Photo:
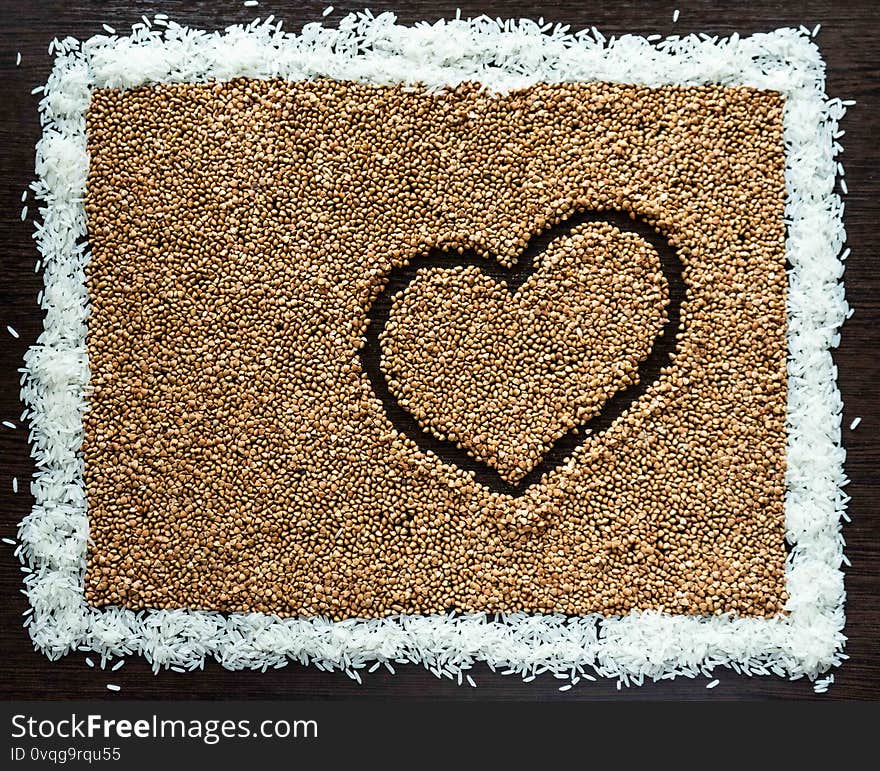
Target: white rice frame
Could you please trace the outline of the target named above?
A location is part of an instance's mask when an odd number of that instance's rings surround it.
[[[296,661],[323,669],[340,669],[359,682],[365,669],[411,662],[459,682],[476,661],[529,680],[544,672],[592,680],[594,674],[618,679],[618,687],[680,676],[708,675],[719,665],[741,672],[815,679],[845,658],[842,518],[847,502],[840,435],[842,406],[831,351],[848,310],[841,282],[844,254],[843,204],[834,190],[839,164],[838,124],[848,103],[826,99],[823,60],[805,27],[723,39],[706,35],[604,38],[595,28],[573,35],[560,25],[482,18],[400,26],[391,13],[347,15],[335,30],[312,22],[299,35],[285,34],[272,18],[210,34],[161,19],[133,26],[131,36],[99,35],[81,43],[71,38],[53,42],[56,61],[40,102],[43,136],[37,147],[35,194],[42,203],[35,236],[45,269],[44,332],[26,355],[21,387],[37,471],[31,487],[37,504],[19,525],[19,555],[30,605],[25,621],[35,646],[53,660],[75,650],[96,652],[103,660],[138,653],[159,668],[198,669],[210,656],[229,669],[268,669]],[[84,118],[92,87],[124,88],[159,82],[197,82],[238,77],[297,79],[325,77],[383,84],[420,81],[433,89],[475,79],[498,91],[542,82],[603,80],[646,85],[746,85],[784,93],[789,277],[788,462],[786,502],[788,616],[771,619],[672,615],[661,612],[637,612],[621,617],[508,614],[406,616],[333,622],[325,618],[286,619],[258,613],[100,609],[87,606],[83,591],[88,525],[80,449],[89,370],[85,347],[88,304],[84,279],[86,219],[83,202],[88,164]],[[826,690],[832,675],[816,683],[816,690]]]

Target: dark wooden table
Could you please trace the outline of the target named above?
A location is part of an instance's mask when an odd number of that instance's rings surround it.
[[[828,64],[828,94],[859,101],[843,122],[847,188],[846,222],[852,253],[846,271],[847,296],[857,312],[847,324],[836,357],[845,404],[844,438],[848,453],[852,522],[845,531],[852,568],[846,571],[848,660],[835,674],[836,682],[827,695],[816,698],[808,681],[789,682],[775,678],[747,678],[719,670],[720,686],[707,692],[704,681],[679,680],[618,692],[613,682],[601,682],[559,693],[557,680],[543,677],[530,684],[493,674],[483,665],[473,671],[479,688],[460,688],[417,667],[401,667],[395,677],[378,671],[359,687],[343,675],[295,666],[269,673],[227,672],[210,661],[202,674],[153,673],[142,659],[133,659],[111,677],[124,688],[119,696],[104,689],[110,677],[88,668],[80,652],[53,663],[33,650],[20,618],[26,607],[17,563],[7,545],[0,547],[0,698],[393,698],[547,700],[606,699],[877,699],[880,695],[880,506],[880,444],[875,440],[880,413],[878,353],[880,349],[876,229],[880,215],[880,187],[877,175],[880,84],[876,72],[879,26],[873,0],[727,3],[556,0],[549,4],[493,1],[484,3],[399,1],[370,3],[374,10],[396,9],[402,22],[453,16],[458,5],[465,16],[485,12],[504,17],[543,17],[579,28],[594,24],[608,34],[749,33],[787,26],[823,24],[818,40]],[[122,30],[143,15],[163,11],[179,22],[211,30],[274,12],[291,30],[320,17],[327,3],[262,0],[257,10],[237,3],[203,0],[187,2],[0,0],[4,30],[0,40],[0,280],[0,420],[19,421],[18,370],[23,354],[42,328],[35,300],[42,278],[33,272],[37,253],[32,241],[32,224],[19,221],[21,193],[33,176],[34,146],[39,136],[37,98],[30,90],[45,81],[52,65],[46,49],[51,38],[72,35],[82,39],[100,32],[102,21]],[[26,485],[32,470],[25,429],[0,429],[0,537],[14,537],[16,525],[33,504]],[[333,23],[356,6],[334,0],[337,9],[326,20]],[[864,419],[855,433],[847,427],[856,415]],[[18,340],[5,333],[7,323],[21,332]],[[12,476],[19,477],[20,493],[12,494]],[[671,21],[675,7],[682,11],[677,25]],[[21,67],[15,67],[16,51],[22,54]]]

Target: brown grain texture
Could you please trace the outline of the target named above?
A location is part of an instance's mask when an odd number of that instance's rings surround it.
[[[86,205],[92,255],[88,268],[91,389],[83,450],[91,536],[85,595],[94,604],[357,617],[446,611],[620,613],[646,608],[765,616],[780,612],[784,603],[785,285],[782,99],[772,92],[714,87],[649,89],[606,84],[539,85],[501,97],[467,84],[442,94],[347,83],[237,80],[229,83],[95,91],[88,117],[90,164]],[[389,271],[432,248],[474,249],[502,265],[514,262],[533,234],[577,211],[626,210],[654,224],[679,251],[686,285],[674,360],[623,416],[517,497],[493,492],[476,476],[419,447],[397,430],[372,390],[358,359],[371,304]],[[549,244],[536,270],[515,295],[476,268],[419,274],[397,297],[383,336],[383,365],[408,408],[434,432],[459,439],[512,483],[527,473],[559,435],[599,410],[613,392],[628,384],[664,323],[667,289],[656,252],[638,236],[595,222]]]

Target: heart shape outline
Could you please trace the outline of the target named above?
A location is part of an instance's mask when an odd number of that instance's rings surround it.
[[[574,210],[556,223],[533,235],[508,269],[490,255],[482,256],[462,244],[463,253],[458,253],[458,243],[430,248],[388,271],[382,278],[383,284],[366,311],[368,320],[365,341],[358,351],[361,365],[388,418],[398,432],[412,440],[422,453],[435,455],[443,462],[464,470],[471,469],[476,472],[476,481],[495,492],[513,497],[521,497],[530,486],[539,481],[551,470],[562,465],[587,437],[603,433],[657,381],[663,368],[671,364],[676,347],[675,338],[680,328],[681,306],[685,293],[682,262],[677,249],[657,227],[633,212],[620,209]],[[389,387],[380,363],[382,355],[380,337],[388,321],[394,296],[405,290],[422,268],[475,266],[495,280],[505,280],[509,292],[514,295],[535,269],[535,260],[552,241],[568,236],[581,225],[591,223],[611,224],[623,233],[635,233],[651,245],[659,255],[662,272],[668,284],[667,320],[659,334],[654,337],[649,355],[639,363],[637,382],[614,393],[604,404],[598,414],[559,437],[530,471],[515,484],[505,481],[493,466],[471,455],[453,442],[439,439],[429,430],[425,430],[412,414],[400,405]]]

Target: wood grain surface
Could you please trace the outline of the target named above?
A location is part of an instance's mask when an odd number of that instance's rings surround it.
[[[563,693],[552,677],[526,684],[478,665],[473,672],[478,688],[460,688],[448,680],[440,681],[417,666],[400,667],[394,678],[383,670],[367,677],[362,687],[340,674],[295,666],[267,673],[229,672],[210,661],[203,672],[188,674],[164,672],[155,677],[144,660],[135,657],[112,675],[88,668],[80,652],[53,663],[34,650],[20,620],[26,605],[18,565],[9,546],[0,544],[0,698],[58,699],[63,698],[265,698],[377,698],[551,700],[626,699],[694,700],[783,699],[880,699],[880,506],[880,456],[876,437],[880,411],[878,391],[880,333],[877,226],[880,215],[880,188],[877,177],[880,82],[877,77],[878,33],[877,13],[872,0],[726,3],[559,0],[551,4],[486,0],[483,4],[402,1],[370,3],[372,10],[395,10],[402,22],[453,16],[458,5],[465,16],[485,12],[499,17],[543,17],[579,28],[595,24],[606,34],[753,33],[786,26],[823,24],[817,40],[828,64],[828,94],[858,100],[842,123],[847,186],[846,225],[852,251],[845,275],[848,299],[856,309],[835,355],[844,399],[844,441],[847,448],[851,523],[844,528],[852,567],[846,571],[848,660],[837,672],[829,694],[817,697],[806,680],[790,682],[776,678],[747,678],[719,669],[719,687],[707,692],[705,679],[671,681],[618,691],[613,682],[587,683]],[[241,2],[205,0],[185,2],[0,0],[4,31],[0,39],[0,349],[0,419],[19,422],[18,373],[23,354],[41,330],[42,319],[35,302],[42,278],[33,271],[37,253],[32,240],[32,223],[20,221],[20,196],[34,173],[34,146],[39,136],[38,98],[29,91],[46,81],[52,64],[46,48],[54,36],[90,37],[106,22],[121,31],[144,15],[162,11],[179,22],[211,30],[273,13],[291,30],[320,17],[326,3],[262,0],[258,8],[244,8]],[[33,470],[24,429],[0,428],[0,537],[14,537],[17,524],[33,504],[26,483]],[[328,23],[360,6],[336,3]],[[107,681],[121,684],[118,695],[104,689]],[[847,427],[856,415],[863,419],[856,432]],[[19,330],[20,340],[5,332],[7,323]],[[12,493],[12,477],[19,478],[20,493]],[[681,9],[678,24],[671,22],[675,7]],[[23,61],[14,65],[19,50]]]

